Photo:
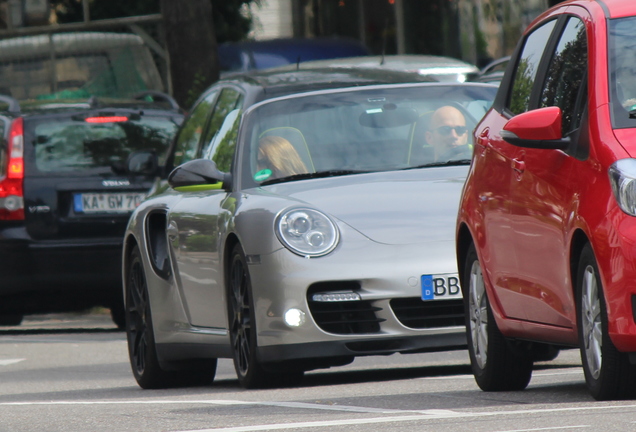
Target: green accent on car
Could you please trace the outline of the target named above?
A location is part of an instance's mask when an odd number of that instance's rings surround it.
[[[222,182],[216,182],[218,183],[210,184],[199,185],[183,186],[175,187],[174,190],[181,192],[198,192],[212,190],[218,190],[222,188]]]

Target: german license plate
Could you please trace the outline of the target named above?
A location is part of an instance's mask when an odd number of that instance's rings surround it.
[[[74,195],[74,211],[77,213],[121,213],[130,212],[136,208],[146,197],[146,193],[128,192],[123,193],[86,193]]]
[[[426,301],[433,300],[462,299],[462,294],[459,282],[459,278],[457,273],[452,273],[450,274],[422,275],[421,278],[422,300]]]

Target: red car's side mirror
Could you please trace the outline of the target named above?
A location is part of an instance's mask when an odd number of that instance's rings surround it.
[[[508,121],[501,132],[501,137],[507,142],[516,146],[529,148],[548,149],[567,149],[570,143],[569,138],[562,137],[562,113],[560,108],[553,106],[534,110],[519,114]]]

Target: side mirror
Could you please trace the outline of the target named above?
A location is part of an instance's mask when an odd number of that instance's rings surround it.
[[[126,166],[129,173],[144,175],[158,175],[158,158],[155,152],[151,151],[138,151],[130,154],[127,159]]]
[[[168,182],[173,189],[198,186],[197,190],[216,189],[220,189],[229,179],[229,174],[219,171],[214,161],[207,159],[196,159],[178,166],[168,175]]]
[[[519,114],[508,121],[501,132],[501,137],[507,142],[518,147],[542,149],[559,149],[564,150],[568,148],[571,140],[562,136],[562,113],[560,107],[546,107]]]

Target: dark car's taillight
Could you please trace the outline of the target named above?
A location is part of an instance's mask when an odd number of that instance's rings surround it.
[[[13,122],[9,131],[9,139],[7,152],[8,160],[5,177],[0,180],[0,220],[25,220],[24,210],[23,186],[24,174],[24,156],[23,119],[18,117]]]

